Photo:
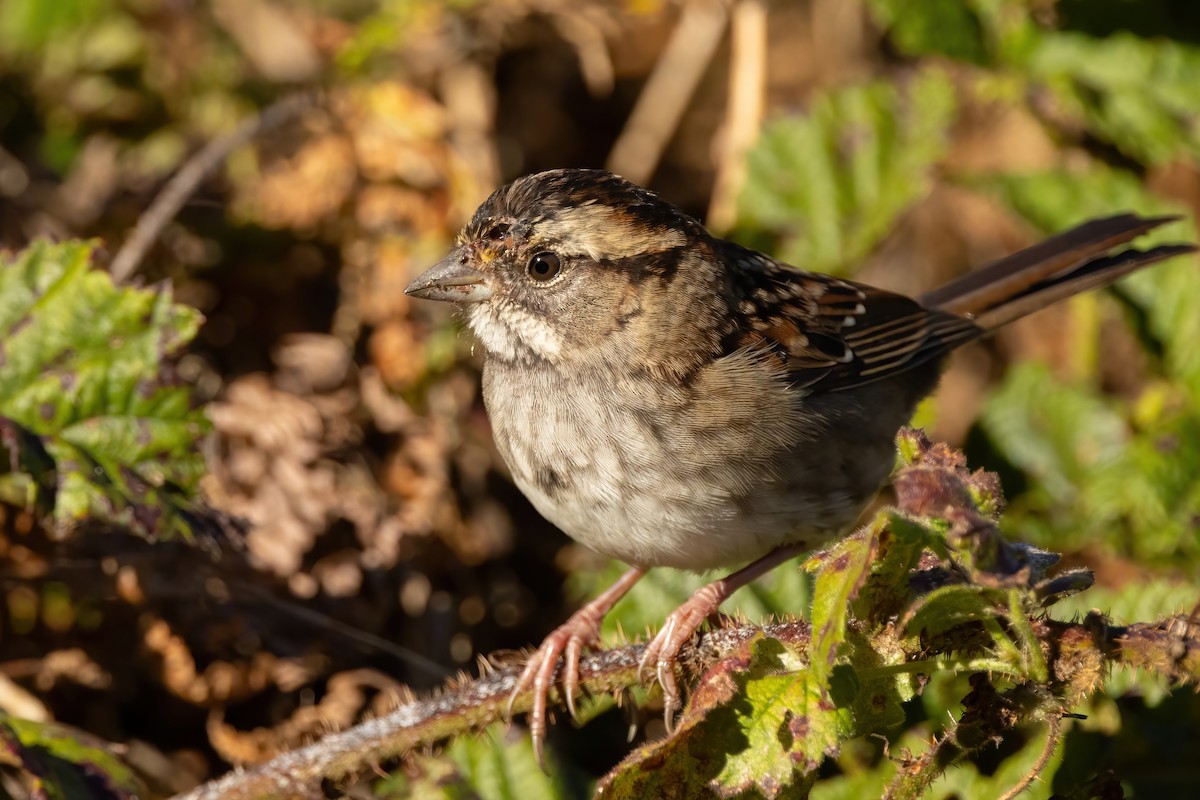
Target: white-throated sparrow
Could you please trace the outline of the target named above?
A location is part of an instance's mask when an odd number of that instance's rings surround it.
[[[539,749],[545,731],[546,697],[564,654],[563,690],[572,713],[580,650],[596,641],[599,621],[649,567],[666,566],[696,570],[752,562],[749,566],[703,588],[669,617],[647,650],[642,665],[653,665],[663,689],[668,720],[679,703],[673,661],[681,646],[732,591],[775,565],[846,531],[883,482],[893,463],[893,436],[935,384],[947,352],[1029,312],[1193,248],[1187,244],[1109,252],[1169,219],[1121,215],[1086,223],[914,299],[838,278],[798,270],[708,233],[700,223],[651,192],[601,170],[557,170],[524,177],[498,190],[478,209],[449,256],[412,282],[409,295],[458,303],[484,348],[484,396],[497,444],[518,486],[544,516],[577,541],[634,568],[550,635],[530,661],[519,684],[536,688],[529,726]]]

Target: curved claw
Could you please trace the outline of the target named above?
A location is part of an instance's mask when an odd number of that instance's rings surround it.
[[[576,714],[575,698],[580,686],[580,658],[583,648],[598,642],[600,623],[611,608],[641,577],[646,571],[640,568],[632,568],[602,594],[575,613],[562,625],[553,631],[531,657],[517,681],[506,706],[506,717],[511,721],[516,698],[528,689],[532,689],[532,702],[528,714],[528,723],[537,760],[541,765],[544,740],[547,728],[548,697],[553,684],[560,657],[564,655],[561,675],[564,701],[573,718]]]
[[[649,663],[654,662],[656,677],[663,691],[665,721],[669,732],[673,727],[673,716],[680,706],[680,698],[674,670],[680,650],[685,642],[693,636],[707,617],[717,611],[722,603],[736,590],[783,562],[805,551],[806,544],[799,542],[779,547],[730,575],[701,587],[687,601],[668,616],[662,629],[647,646],[639,665],[638,676],[641,681]]]
[[[664,719],[668,732],[672,732],[675,713],[681,708],[680,695],[675,674],[675,668],[679,653],[684,644],[695,635],[706,618],[716,610],[727,595],[714,584],[709,584],[699,590],[686,602],[668,616],[663,627],[647,646],[639,663],[639,680],[641,680],[649,664],[653,663],[655,668],[654,674],[662,690],[664,706]]]
[[[578,715],[575,703],[575,698],[579,688],[579,666],[582,648],[584,644],[580,638],[573,636],[567,643],[564,655],[563,680],[563,690],[565,703],[572,719],[578,720]]]
[[[511,720],[513,706],[518,696],[532,687],[532,703],[528,713],[528,723],[537,761],[542,764],[542,754],[547,725],[548,696],[553,683],[560,656],[566,651],[568,655],[564,665],[565,699],[574,716],[574,704],[573,691],[578,685],[578,653],[582,647],[595,639],[594,627],[590,627],[573,618],[550,634],[530,659],[517,681],[506,708],[506,715]],[[572,661],[571,652],[575,654]]]
[[[639,664],[639,679],[650,664],[654,664],[654,675],[661,687],[664,706],[664,719],[668,732],[672,732],[675,713],[680,707],[680,696],[674,670],[680,650],[685,642],[695,634],[706,615],[695,616],[688,614],[686,604],[667,618],[663,628],[648,645]]]

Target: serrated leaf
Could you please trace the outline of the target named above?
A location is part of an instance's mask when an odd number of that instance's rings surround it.
[[[809,671],[817,686],[825,684],[837,658],[837,648],[844,641],[852,604],[868,573],[878,546],[878,529],[869,529],[840,541],[831,548],[810,558],[805,567],[816,574],[812,612],[812,644]]]
[[[903,649],[891,640],[882,646],[879,640],[872,640],[858,634],[852,634],[846,648],[847,662],[836,665],[830,677],[830,697],[838,709],[849,709],[853,721],[852,730],[846,731],[847,736],[870,732],[883,732],[903,722],[906,717],[901,702],[913,698],[912,676],[904,674],[871,675],[872,671],[898,665],[904,661]]]
[[[1046,233],[1058,232],[1089,218],[1133,210],[1146,215],[1178,213],[1180,209],[1146,190],[1141,180],[1128,172],[1093,164],[1087,170],[1053,171],[995,176],[975,183],[989,190],[1015,211]],[[1195,256],[1180,257],[1139,271],[1117,284],[1145,311],[1147,328],[1164,348],[1168,373],[1186,381],[1195,393],[1200,394],[1200,349],[1194,346],[1200,339],[1200,276]],[[1195,242],[1197,235],[1196,226],[1187,214],[1179,221],[1162,227],[1138,240],[1139,244],[1151,245],[1169,242]]]
[[[837,272],[860,261],[891,231],[897,217],[928,190],[930,169],[944,151],[955,108],[953,87],[944,73],[928,68],[901,90],[891,83],[881,82],[834,91],[820,97],[807,115],[780,119],[768,124],[749,158],[747,180],[740,202],[740,218],[735,236],[776,253],[782,260],[808,270]]]
[[[1032,364],[1014,368],[985,411],[981,424],[997,448],[1014,464],[1037,478],[1028,493],[1016,498],[1007,523],[1020,537],[1060,549],[1107,542],[1144,558],[1166,559],[1200,552],[1193,521],[1200,512],[1200,450],[1187,444],[1200,437],[1200,314],[1200,274],[1194,257],[1186,256],[1138,272],[1120,282],[1119,291],[1140,311],[1140,332],[1162,356],[1162,369],[1172,382],[1148,387],[1136,404],[1123,406],[1082,387],[1069,387]],[[1048,172],[997,177],[983,183],[1014,209],[1046,232],[1060,230],[1085,218],[1132,209],[1148,214],[1170,213],[1170,204],[1148,193],[1134,175],[1096,165],[1082,172]],[[1186,219],[1144,236],[1145,244],[1195,240],[1195,226]]]
[[[673,798],[734,797],[754,789],[766,798],[802,796],[810,782],[803,765],[812,750],[818,762],[826,745],[839,741],[849,720],[847,712],[835,710],[827,700],[814,716],[804,716],[804,707],[821,704],[820,694],[809,682],[801,660],[778,641],[759,636],[743,645],[738,652],[710,668],[699,681],[671,737],[642,746],[600,782],[597,795],[618,800],[651,797]]]
[[[1095,395],[1066,385],[1054,379],[1045,364],[1029,362],[1011,368],[1002,387],[989,399],[982,416],[982,423],[1008,460],[1036,477],[1054,503],[1069,503],[1092,472],[1122,457],[1129,432],[1123,419],[1109,404]]]
[[[1123,406],[1084,388],[1063,383],[1039,364],[1024,364],[1013,368],[1000,389],[987,404],[981,419],[982,428],[1008,461],[1035,478],[1025,494],[1016,497],[1005,523],[1021,537],[1060,549],[1107,542],[1145,558],[1162,559],[1200,552],[1193,521],[1200,512],[1200,451],[1188,444],[1200,438],[1200,396],[1176,384],[1172,409],[1141,413],[1137,407]],[[1180,351],[1182,363],[1186,347],[1171,334],[1169,351]]]
[[[202,318],[197,311],[172,302],[169,287],[139,289],[114,286],[108,274],[90,267],[91,244],[78,242],[39,243],[14,256],[0,255],[0,411],[12,473],[0,476],[0,493],[11,495],[24,489],[27,504],[47,509],[61,528],[67,529],[86,518],[109,520],[146,536],[186,535],[190,532],[189,496],[204,468],[195,444],[208,427],[201,411],[193,408],[187,389],[174,383],[167,361],[195,336]]]
[[[910,594],[909,582],[910,572],[916,565],[923,550],[929,547],[944,549],[944,540],[932,530],[894,510],[880,512],[874,523],[879,539],[879,551],[870,566],[870,573],[853,605],[854,612],[859,619],[880,624],[895,615],[906,602]]]

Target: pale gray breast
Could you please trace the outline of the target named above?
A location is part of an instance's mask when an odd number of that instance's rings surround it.
[[[660,379],[604,371],[612,381],[569,380],[551,368],[542,370],[490,360],[485,368],[484,392],[497,444],[520,488],[544,516],[576,540],[600,552],[637,565],[702,569],[747,561],[780,544],[805,539],[819,540],[845,524],[865,498],[851,496],[850,487],[836,486],[829,468],[809,450],[822,444],[827,432],[824,422],[805,413],[804,399],[748,353],[737,353],[702,371],[688,387],[672,389]]]

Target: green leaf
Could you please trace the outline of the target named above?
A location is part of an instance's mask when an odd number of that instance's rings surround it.
[[[946,75],[937,69],[926,69],[901,89],[883,81],[822,94],[807,115],[779,119],[769,124],[748,159],[748,177],[740,202],[741,215],[735,235],[761,248],[774,250],[782,260],[808,270],[837,272],[864,259],[891,230],[898,216],[928,191],[933,164],[945,151],[948,130],[955,115],[954,89]]]
[[[57,38],[70,35],[110,14],[112,10],[110,0],[58,0],[48,3],[41,0],[6,0],[0,7],[0,46],[25,51],[33,52]]]
[[[463,776],[482,798],[489,800],[535,800],[570,797],[567,779],[573,774],[556,763],[547,775],[538,763],[529,737],[522,731],[505,731],[508,726],[498,725],[481,735],[474,737],[457,737],[445,753],[457,766]]]
[[[927,548],[944,549],[944,538],[934,531],[894,510],[888,510],[880,513],[874,523],[879,539],[879,553],[872,561],[869,575],[854,603],[853,609],[858,619],[882,625],[898,612],[907,602],[911,592],[909,586],[910,571],[916,566],[923,550]]]
[[[1017,752],[1010,754],[1002,760],[994,771],[986,774],[981,770],[968,762],[942,772],[922,796],[936,799],[963,798],[996,798],[1001,797],[1024,779],[1034,768],[1045,747],[1046,733],[1042,727],[1031,727],[1028,738]],[[1065,748],[1060,741],[1044,770],[1040,780],[1035,781],[1019,796],[1024,800],[1047,800],[1055,795],[1052,778],[1061,764]]]
[[[87,734],[56,723],[41,723],[16,718],[0,712],[0,747],[32,783],[49,800],[68,800],[85,797],[101,800],[133,800],[144,795],[144,789],[131,771],[112,753],[109,745]]]
[[[1129,432],[1122,417],[1106,402],[1094,394],[1057,382],[1043,363],[1031,362],[1011,368],[1003,387],[989,399],[982,416],[983,425],[1009,461],[1037,478],[1040,488],[1054,504],[1069,503],[1093,472],[1122,457]]]
[[[937,637],[962,625],[994,619],[996,615],[995,602],[986,596],[992,591],[973,584],[955,584],[937,588],[918,599],[906,613],[900,622],[908,635],[920,635],[925,638]]]
[[[546,772],[539,766],[527,732],[497,723],[477,735],[457,736],[440,756],[416,758],[412,769],[402,770],[379,783],[375,790],[378,796],[392,800],[507,800],[558,800],[577,796],[582,777],[573,770],[556,761],[550,752]]]
[[[90,244],[70,242],[61,244],[38,243],[15,256],[0,255],[0,428],[14,473],[0,475],[0,496],[24,496],[25,504],[48,510],[62,530],[88,518],[112,521],[146,536],[187,535],[190,531],[189,496],[204,468],[195,445],[208,426],[200,410],[193,408],[188,391],[173,379],[168,361],[198,332],[200,313],[172,302],[169,288],[141,289],[115,287],[106,272],[90,269]]]
[[[841,705],[832,698],[832,678],[841,645],[845,642],[852,604],[867,577],[879,545],[879,527],[873,527],[844,539],[829,549],[810,558],[805,568],[816,573],[811,616],[812,634],[807,670],[793,693],[794,716],[789,726],[797,741],[797,753],[794,757],[806,772],[816,771],[825,755],[836,755],[842,737],[849,735],[851,717],[848,708],[854,697],[844,698]]]
[[[680,798],[737,796],[753,789],[766,798],[802,796],[810,781],[804,764],[810,760],[819,763],[825,747],[835,745],[846,732],[850,716],[822,700],[820,689],[810,683],[801,658],[777,641],[759,635],[734,655],[711,667],[700,680],[671,737],[642,746],[600,782],[598,794],[616,800],[650,797]]]
[[[962,0],[870,0],[869,6],[878,22],[886,28],[888,35],[902,53],[914,56],[936,54],[978,64],[988,63],[990,56],[983,24],[969,3]]]
[[[851,613],[852,603],[866,578],[878,548],[878,528],[871,528],[861,533],[845,538],[829,549],[811,557],[805,565],[807,570],[816,572],[812,613],[812,642],[809,672],[815,684],[821,686],[825,685],[836,661],[838,646],[846,639],[846,626]]]
[[[1130,173],[1093,164],[1086,169],[1002,175],[976,181],[1045,233],[1058,232],[1089,218],[1133,210],[1146,215],[1178,213],[1179,208],[1148,192],[1138,178]],[[1194,346],[1200,339],[1200,275],[1194,256],[1175,259],[1135,273],[1118,284],[1144,311],[1148,330],[1163,347],[1168,374],[1182,379],[1200,396],[1200,349]],[[1160,228],[1139,240],[1139,244],[1151,245],[1167,242],[1195,242],[1197,235],[1196,226],[1186,215],[1181,221]]]
[[[697,573],[668,569],[655,569],[642,578],[606,617],[602,626],[602,637],[607,641],[619,641],[618,630],[633,639],[661,625],[663,620],[683,603],[697,590],[721,574],[715,572]],[[807,613],[811,588],[808,575],[790,564],[779,567],[740,590],[722,606],[722,612],[752,620],[764,620],[769,617],[790,618],[802,617]],[[600,569],[579,569],[568,576],[570,595],[579,599],[594,597],[614,582],[628,569],[627,565],[612,560]]]
[[[1196,109],[1200,107],[1200,48],[1177,41],[1145,39],[1128,33],[1117,33],[1100,39],[1073,32],[1056,32],[1041,35],[1025,66],[1034,80],[1045,82],[1068,112],[1081,118],[1092,133],[1109,142],[1131,158],[1146,164],[1161,164],[1181,155],[1200,156],[1200,126],[1196,126]]]

